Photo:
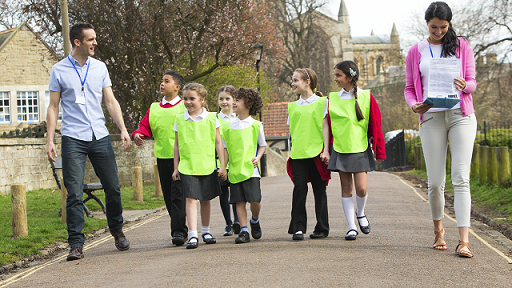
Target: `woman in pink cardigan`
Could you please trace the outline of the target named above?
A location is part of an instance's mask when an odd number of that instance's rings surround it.
[[[442,222],[444,215],[444,191],[446,172],[446,154],[448,140],[450,144],[452,159],[451,173],[454,190],[454,206],[459,234],[459,244],[456,248],[456,252],[459,256],[472,258],[473,254],[469,247],[469,232],[471,208],[471,199],[469,183],[470,167],[477,124],[473,107],[471,93],[476,89],[474,53],[467,40],[457,36],[451,25],[452,13],[450,8],[445,2],[432,2],[425,13],[425,18],[429,31],[429,38],[416,44],[411,47],[406,58],[406,85],[404,93],[406,100],[412,111],[419,114],[420,128],[420,135],[427,169],[428,181],[428,195],[434,227],[435,237],[433,248],[440,250],[447,250],[447,245],[444,239],[444,230]],[[450,109],[438,108],[422,103],[428,96],[428,79],[430,64],[434,58],[457,58],[461,60],[460,77],[454,79],[454,84],[459,92],[457,96],[461,101]]]

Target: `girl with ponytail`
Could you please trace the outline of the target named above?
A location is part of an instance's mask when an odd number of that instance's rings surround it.
[[[348,231],[345,236],[345,240],[355,240],[358,234],[354,214],[356,214],[360,230],[365,234],[370,234],[370,224],[364,211],[367,198],[367,172],[377,169],[372,149],[376,152],[376,158],[379,163],[386,158],[384,144],[384,139],[382,131],[380,110],[372,94],[367,90],[362,90],[357,87],[359,72],[357,65],[352,61],[342,61],[335,66],[335,75],[334,79],[341,91],[329,93],[328,116],[324,119],[323,130],[324,144],[327,148],[332,143],[330,155],[326,148],[322,153],[321,157],[328,169],[339,173],[342,189],[342,204],[348,225]],[[354,185],[356,192],[356,202],[357,210],[354,212],[354,204],[352,196],[352,192]],[[332,141],[328,138],[332,134]]]
[[[317,91],[317,74],[309,68],[299,68],[293,73],[291,85],[294,93],[300,94],[300,98],[294,102],[288,103],[289,125],[292,145],[287,166],[288,173],[294,184],[291,217],[288,233],[293,235],[292,240],[303,240],[307,225],[306,201],[308,190],[308,180],[312,185],[315,202],[316,225],[310,238],[315,239],[327,237],[329,233],[326,187],[331,174],[319,156],[324,149],[323,134],[323,121],[326,116],[327,98],[323,96],[321,92]]]
[[[426,164],[428,180],[428,195],[434,227],[435,238],[433,248],[439,250],[447,250],[447,244],[444,239],[445,234],[442,222],[444,215],[444,188],[445,184],[447,145],[449,140],[452,159],[452,169],[451,173],[455,199],[454,205],[459,235],[459,244],[456,248],[456,252],[459,256],[471,258],[473,254],[469,247],[469,232],[471,209],[471,199],[469,181],[471,160],[477,125],[473,107],[471,93],[476,89],[474,53],[467,40],[457,36],[451,24],[452,12],[449,6],[443,2],[432,2],[425,12],[425,19],[429,32],[428,38],[412,46],[408,52],[406,59],[406,85],[404,93],[407,104],[411,107],[412,111],[419,114],[420,126],[419,130]],[[431,60],[439,58],[460,58],[460,77],[453,79],[455,87],[459,92],[455,96],[462,100],[452,108],[435,108],[431,105],[423,104],[424,100],[429,96],[428,85]]]

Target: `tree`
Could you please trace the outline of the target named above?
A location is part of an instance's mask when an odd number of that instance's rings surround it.
[[[283,90],[291,81],[291,77],[296,68],[311,68],[317,72],[318,78],[318,90],[327,92],[331,85],[330,72],[332,68],[329,62],[329,53],[325,43],[331,41],[320,28],[314,24],[321,13],[317,11],[325,4],[324,1],[310,0],[271,0],[275,17],[279,24],[282,40],[286,49],[287,56],[277,75],[278,85]],[[280,94],[289,94],[281,99],[295,101],[293,93],[282,93]]]
[[[265,4],[250,0],[192,0],[184,1],[162,0],[122,0],[118,1],[104,0],[73,0],[68,3],[70,23],[88,22],[95,26],[98,40],[96,57],[106,63],[111,75],[114,92],[122,107],[128,127],[134,129],[152,102],[160,98],[157,90],[163,74],[172,69],[182,74],[187,82],[201,82],[205,77],[222,68],[237,65],[248,66],[253,58],[253,45],[257,43],[264,44],[266,52],[263,56],[278,59],[284,54],[275,28],[276,24]],[[34,17],[41,30],[48,35],[58,35],[62,30],[59,21],[58,0],[28,0],[29,4],[24,7],[27,17]],[[273,67],[267,66],[268,71],[273,71]],[[275,66],[281,64],[276,60]]]

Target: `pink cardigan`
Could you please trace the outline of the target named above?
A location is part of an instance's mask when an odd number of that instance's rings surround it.
[[[472,97],[471,93],[476,89],[474,53],[469,43],[466,39],[459,37],[460,47],[456,51],[456,57],[461,59],[462,67],[460,75],[466,80],[466,87],[461,92],[461,100],[460,104],[463,117],[474,113],[474,108],[472,102]],[[406,59],[406,84],[404,94],[407,104],[411,107],[418,102],[423,102],[421,77],[419,67],[421,57],[421,53],[428,43],[427,39],[413,45],[409,50]],[[420,114],[419,120],[421,121],[422,115]]]

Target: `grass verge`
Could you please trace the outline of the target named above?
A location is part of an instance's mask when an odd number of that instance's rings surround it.
[[[484,185],[480,185],[478,177],[470,181],[472,201],[472,205],[478,209],[482,209],[494,220],[500,223],[507,224],[512,224],[512,197],[511,188],[501,188],[495,183],[488,183]],[[453,187],[451,181],[451,176],[447,174],[445,192],[453,196]],[[427,176],[426,171],[412,170],[406,173],[412,174],[423,179],[427,180]]]
[[[11,199],[10,195],[0,195],[0,266],[11,263],[28,256],[39,254],[39,250],[58,241],[63,241],[67,240],[67,235],[66,224],[62,223],[61,219],[58,215],[61,205],[60,201],[60,190],[42,189],[34,191],[27,191],[26,195],[27,199],[27,211],[28,237],[12,239]],[[132,188],[122,188],[121,190],[123,209],[128,210],[154,209],[165,204],[163,198],[154,198],[154,185],[146,185],[143,190],[143,196],[144,202],[140,202],[132,201],[133,197],[133,192]],[[84,234],[107,226],[107,221],[104,219],[90,218],[85,218]],[[99,205],[93,200],[87,201],[87,207],[92,211],[101,210]],[[95,195],[105,203],[104,193],[100,191]]]

